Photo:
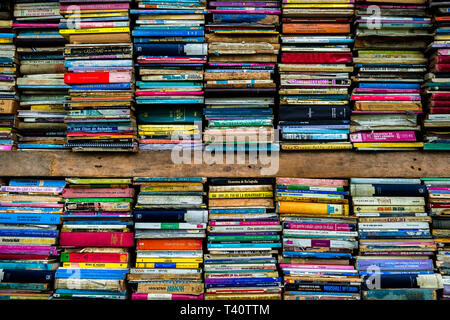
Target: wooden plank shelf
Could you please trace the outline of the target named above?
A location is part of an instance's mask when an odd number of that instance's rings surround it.
[[[44,151],[0,152],[0,177],[67,177],[71,176],[88,177],[124,177],[147,176],[194,176],[217,177],[256,177],[263,176],[329,178],[372,177],[450,177],[450,153],[444,152],[359,152],[349,151],[285,152],[279,154],[279,171],[263,172],[261,168],[270,167],[259,162],[255,164],[249,163],[247,158],[244,164],[176,164],[171,161],[171,151],[140,152],[135,154],[111,153],[80,153],[65,151],[50,152]]]

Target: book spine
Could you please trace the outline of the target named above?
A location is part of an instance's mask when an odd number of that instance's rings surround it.
[[[134,233],[126,232],[121,233],[109,232],[81,232],[62,232],[60,238],[60,246],[65,247],[132,247],[134,244]]]

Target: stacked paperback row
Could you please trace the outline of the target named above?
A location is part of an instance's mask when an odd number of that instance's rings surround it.
[[[58,226],[63,212],[62,193],[65,184],[65,180],[32,180],[10,179],[9,184],[0,186],[0,269],[1,273],[0,290],[0,300],[29,299],[49,299],[52,295],[55,272],[59,264],[57,259],[59,254],[57,244],[59,236]]]
[[[354,78],[355,88],[352,93],[351,99],[354,105],[351,119],[351,139],[355,148],[359,150],[413,150],[424,146],[417,134],[420,130],[418,116],[422,113],[421,86],[427,67],[427,59],[423,54],[431,35],[431,18],[426,16],[426,0],[389,0],[381,4],[376,1],[357,0],[357,14],[355,22],[355,56],[354,60],[355,72]]]
[[[66,149],[65,145],[66,127],[64,120],[66,113],[64,107],[65,97],[68,87],[64,81],[64,59],[63,52],[66,41],[59,33],[59,26],[60,18],[59,3],[54,1],[42,1],[36,3],[25,0],[16,0],[14,7],[14,15],[15,19],[13,27],[17,33],[16,44],[20,66],[20,76],[17,80],[17,85],[20,92],[20,108],[17,115],[19,119],[18,127],[20,134],[18,145],[18,150],[57,150]]]
[[[432,218],[432,235],[437,247],[436,258],[436,266],[443,279],[443,290],[441,299],[446,300],[450,300],[450,215],[450,178],[423,178],[422,181],[426,186],[428,191],[428,210],[429,214]]]
[[[65,209],[60,237],[61,259],[61,264],[56,273],[54,297],[60,299],[118,299],[123,300],[127,298],[126,276],[129,269],[129,253],[128,248],[134,246],[133,223],[131,217],[134,198],[134,190],[131,186],[131,179],[107,179],[95,178],[91,179],[75,178],[66,178],[67,185],[63,191],[64,205]]]
[[[354,264],[354,256],[358,247],[357,219],[353,216],[349,216],[348,180],[283,178],[276,178],[277,190],[276,196],[277,209],[283,224],[283,256],[280,260],[280,267],[283,271],[284,279],[284,300],[359,300],[361,282]]]
[[[278,149],[273,129],[274,116],[273,109],[275,100],[276,86],[274,79],[274,72],[279,49],[278,38],[278,31],[280,8],[280,4],[278,0],[244,2],[228,0],[224,1],[209,1],[209,11],[212,15],[212,21],[206,25],[208,48],[208,64],[205,71],[205,105],[204,114],[207,125],[204,131],[205,148],[211,150],[243,150],[247,151],[263,149],[267,150]]]
[[[426,186],[420,184],[420,179],[351,179],[351,191],[354,214],[358,216],[359,235],[360,239],[359,248],[359,254],[356,264],[360,273],[363,284],[362,298],[372,300],[396,299],[407,300],[437,300],[437,290],[443,288],[442,277],[434,272],[433,257],[436,247],[436,242],[431,238],[430,224],[431,220],[425,209]]]
[[[136,24],[133,31],[133,38],[140,79],[137,83],[136,100],[138,109],[139,131],[139,150],[169,150],[178,145],[184,148],[192,148],[201,147],[202,143],[201,136],[202,106],[204,102],[203,91],[203,66],[206,62],[207,46],[204,42],[204,30],[206,1],[200,0],[182,2],[172,1],[166,2],[155,0],[137,0],[138,9],[130,11],[136,17]]]
[[[128,277],[129,282],[133,287],[132,300],[203,300],[204,286],[202,279],[203,243],[208,216],[204,199],[205,194],[203,185],[207,178],[188,177],[184,178],[156,177],[148,178],[140,177],[134,179],[134,184],[139,186],[140,190],[134,211],[136,247],[136,261],[135,268],[132,268]]]
[[[351,20],[354,13],[354,1],[313,1],[306,3],[300,0],[288,1],[283,1],[282,42],[281,62],[279,66],[280,76],[280,91],[279,128],[281,132],[282,150],[349,149],[353,146],[348,142],[350,111],[349,100],[350,74],[353,70],[351,46],[353,42],[351,35]]]
[[[7,1],[3,1],[0,5],[0,151],[8,151],[15,150],[16,140],[16,124],[15,117],[18,107],[18,98],[16,88],[16,80],[18,59],[14,42],[15,34],[12,29],[13,23],[11,12],[11,2]]]
[[[430,9],[434,16],[435,29],[433,42],[427,48],[429,63],[429,67],[428,72],[425,77],[424,92],[427,98],[426,108],[428,112],[423,124],[425,133],[424,138],[424,150],[449,150],[450,142],[449,127],[450,129],[450,79],[449,75],[450,69],[450,45],[448,41],[450,38],[450,29],[449,25],[450,19],[450,5],[448,2],[432,0],[429,5]]]
[[[66,45],[64,52],[65,64],[68,70],[64,77],[65,83],[70,85],[69,95],[66,102],[67,114],[65,119],[68,129],[66,146],[75,151],[137,151],[136,120],[134,114],[134,81],[133,50],[131,42],[129,12],[131,0],[115,1],[111,4],[101,0],[92,0],[89,5],[85,1],[69,0],[61,0],[60,11],[65,16],[60,25],[59,31],[71,43]]]
[[[281,300],[281,278],[277,269],[277,260],[279,249],[281,245],[279,233],[281,229],[278,217],[274,210],[272,178],[211,178],[209,182],[209,218],[207,248],[208,252],[205,256],[205,278],[206,300],[240,300],[244,299],[261,300]]]

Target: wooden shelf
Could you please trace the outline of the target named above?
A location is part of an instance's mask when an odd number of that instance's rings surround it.
[[[134,154],[112,153],[77,153],[65,151],[48,152],[44,151],[25,151],[21,152],[0,152],[0,177],[44,177],[48,176],[61,177],[124,177],[147,176],[194,176],[217,177],[254,177],[265,176],[326,178],[375,177],[450,177],[450,153],[444,152],[367,152],[343,151],[295,152],[280,153],[279,160],[279,169],[277,173],[263,174],[260,169],[268,166],[260,163],[256,164],[250,164],[247,159],[245,164],[212,164],[174,164],[171,160],[171,151],[153,152],[141,152]]]

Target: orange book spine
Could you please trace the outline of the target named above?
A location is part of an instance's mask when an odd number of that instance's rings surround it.
[[[198,239],[174,239],[170,240],[164,239],[165,240],[155,239],[150,240],[139,240],[137,243],[137,249],[142,250],[202,250],[202,240]]]
[[[350,24],[345,23],[341,24],[332,24],[320,23],[316,24],[302,23],[287,23],[282,25],[282,33],[299,33],[303,34],[322,33],[350,33]]]

